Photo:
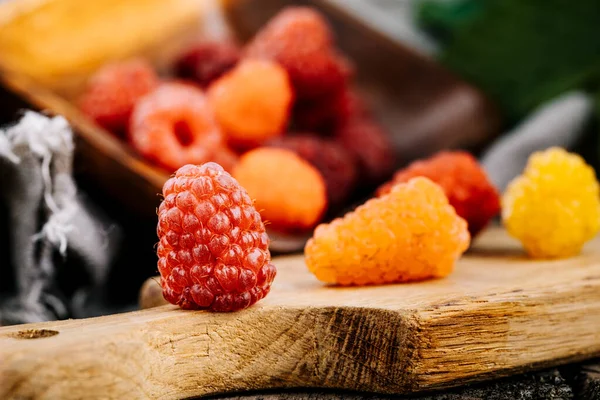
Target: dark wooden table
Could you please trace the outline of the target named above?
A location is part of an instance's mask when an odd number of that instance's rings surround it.
[[[600,360],[595,360],[582,364],[568,365],[563,367],[527,374],[519,375],[509,378],[437,393],[432,393],[416,396],[396,396],[356,393],[347,393],[305,390],[301,389],[287,392],[255,393],[249,393],[211,397],[212,399],[229,400],[315,400],[319,399],[328,400],[363,400],[411,399],[418,400],[558,400],[576,399],[587,400],[600,400]]]

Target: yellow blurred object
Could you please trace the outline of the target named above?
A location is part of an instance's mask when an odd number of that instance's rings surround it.
[[[178,36],[182,29],[200,25],[204,1],[200,0],[45,0],[12,0],[0,5],[0,67],[26,75],[44,86],[56,89],[63,89],[74,84],[73,80],[82,79],[108,60],[120,59],[149,50],[165,43],[165,38]],[[107,29],[107,21],[110,21],[111,29]]]
[[[600,188],[593,169],[578,155],[557,147],[531,154],[523,174],[511,182],[502,198],[502,219],[509,233],[521,241],[528,254],[534,258],[563,258],[577,255],[585,243],[594,237],[600,229]]]

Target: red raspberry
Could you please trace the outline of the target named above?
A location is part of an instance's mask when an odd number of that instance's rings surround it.
[[[366,185],[378,184],[389,177],[395,165],[395,155],[391,141],[387,133],[377,124],[373,120],[366,119],[353,119],[340,126],[336,131],[336,140],[357,158],[359,164],[361,177]]]
[[[344,85],[354,70],[349,61],[335,51],[332,34],[327,22],[323,16],[313,9],[306,7],[287,7],[266,24],[246,48],[246,55],[250,57],[256,57],[274,60],[281,64],[287,71],[299,98],[312,98],[335,92]]]
[[[157,248],[158,264],[164,296],[166,300],[185,309],[204,309],[221,312],[235,311],[249,307],[267,295],[276,274],[276,269],[270,262],[269,239],[260,216],[246,190],[216,163],[209,162],[201,166],[187,165],[182,167],[164,184],[163,191],[164,200],[159,207],[157,233],[160,240]]]
[[[119,135],[125,135],[128,122],[135,103],[138,99],[152,90],[158,85],[159,80],[153,68],[146,62],[140,58],[127,61],[109,64],[98,70],[90,79],[84,92],[79,100],[79,106],[83,113],[92,119],[99,125]]]
[[[371,118],[371,112],[362,95],[354,89],[350,88],[346,88],[345,90],[339,92],[334,102],[334,112],[336,124],[340,125],[354,119],[367,119]]]
[[[294,122],[299,129],[311,131],[316,131],[328,133],[334,130],[336,126],[340,126],[350,120],[357,119],[370,118],[370,111],[359,93],[350,88],[344,88],[334,94],[320,98],[301,101],[296,104],[293,112]]]
[[[175,65],[176,74],[181,78],[188,79],[193,81],[203,87],[206,87],[215,80],[234,67],[238,62],[240,58],[241,50],[234,44],[230,42],[219,42],[210,41],[197,44],[190,48],[180,56]]]
[[[487,174],[472,155],[463,151],[443,151],[428,159],[416,161],[396,173],[391,181],[381,186],[377,192],[378,196],[389,193],[396,184],[403,182],[408,182],[411,178],[419,176],[426,177],[438,184],[442,187],[451,204],[456,210],[457,214],[467,221],[469,230],[472,237],[476,236],[500,210],[500,201],[498,192],[488,179]]]
[[[284,148],[293,151],[301,157],[313,165],[323,176],[327,190],[328,203],[333,207],[338,206],[344,202],[350,194],[356,182],[357,176],[355,161],[348,151],[334,141],[318,137],[312,134],[296,134],[291,136],[287,136],[273,140],[268,145],[272,147]]]
[[[154,91],[145,96],[136,104],[131,118],[130,129],[130,140],[135,149],[144,157],[170,170],[174,170],[186,164],[200,164],[214,159],[224,152],[224,139],[205,97],[201,90],[193,86],[180,83],[164,83]]]

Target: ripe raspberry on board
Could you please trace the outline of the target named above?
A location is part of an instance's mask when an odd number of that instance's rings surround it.
[[[327,224],[319,225],[305,247],[306,264],[311,272],[320,280],[329,284],[348,285],[366,285],[404,282],[443,277],[451,273],[457,260],[468,248],[470,240],[466,222],[456,214],[440,186],[422,176],[394,186],[391,192],[379,198],[369,200],[354,211]]]
[[[164,296],[166,300],[185,309],[203,309],[221,312],[235,311],[249,307],[267,295],[277,271],[270,261],[269,240],[262,220],[246,190],[216,163],[209,162],[201,166],[189,165],[183,166],[163,186],[164,199],[159,208],[157,232],[160,241],[157,248],[158,264]]]
[[[108,64],[101,68],[90,78],[84,91],[79,100],[79,106],[82,112],[101,126],[120,136],[125,134],[130,116],[136,101],[144,95],[153,90],[159,84],[159,79],[151,65],[139,58],[125,61]]]
[[[281,137],[267,143],[271,147],[283,148],[291,150],[310,163],[321,173],[325,181],[329,205],[334,207],[343,204],[348,198],[356,184],[357,172],[354,158],[339,144],[331,140],[319,137],[313,134],[301,133],[303,134],[292,134]]]
[[[327,204],[326,188],[323,178],[316,168],[290,150],[266,147],[262,147],[248,152],[241,156],[239,161],[235,166],[232,174],[256,201],[256,205],[265,221],[275,229],[284,232],[306,231],[316,225],[326,210]]]
[[[532,258],[564,258],[578,254],[585,243],[598,233],[600,226],[600,188],[594,171],[579,155],[568,152],[561,148],[554,147],[532,154],[522,175],[514,179],[509,185],[502,197],[502,220],[509,233],[522,242],[525,249]]]
[[[293,95],[287,74],[283,68],[274,62],[263,60],[247,60],[240,63],[233,69],[211,85],[208,92],[209,99],[217,120],[223,130],[228,142],[232,147],[246,149],[258,146],[268,139],[282,134],[287,124]]]
[[[287,7],[275,16],[262,28],[248,45],[245,53],[246,57],[271,59],[282,65],[287,70],[298,98],[313,98],[332,93],[343,87],[353,72],[352,64],[335,50],[333,36],[326,19],[318,12],[308,7]]]
[[[179,57],[175,64],[175,70],[178,77],[190,80],[198,84],[203,87],[206,87],[236,65],[240,59],[241,51],[236,45],[230,42],[205,41],[197,44],[191,47]]]
[[[416,161],[404,168],[396,172],[392,180],[381,186],[376,193],[380,196],[389,193],[396,184],[407,181],[418,176],[427,177],[442,187],[450,202],[460,216],[467,221],[471,237],[475,237],[500,211],[500,198],[496,189],[489,180],[486,173],[473,156],[465,151],[443,151],[427,159]]]
[[[135,106],[130,122],[129,139],[134,148],[143,156],[169,170],[173,171],[186,164],[199,164],[210,161],[222,161],[233,162],[234,158],[225,147],[223,136],[216,122],[203,92],[195,86],[179,83],[163,83],[156,89],[139,100]],[[224,167],[231,168],[230,164]]]

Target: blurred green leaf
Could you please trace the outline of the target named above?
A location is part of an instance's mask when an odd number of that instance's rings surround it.
[[[500,106],[509,122],[516,122],[537,106],[568,90],[577,88],[588,89],[600,86],[600,0],[488,0],[477,16],[462,23],[448,24],[444,26],[453,27],[452,36],[440,57],[440,61],[452,70],[480,88]]]
[[[420,27],[442,44],[446,44],[452,39],[453,33],[458,27],[473,20],[477,17],[482,14],[484,9],[490,0],[423,0],[418,2],[417,15],[417,20]]]

